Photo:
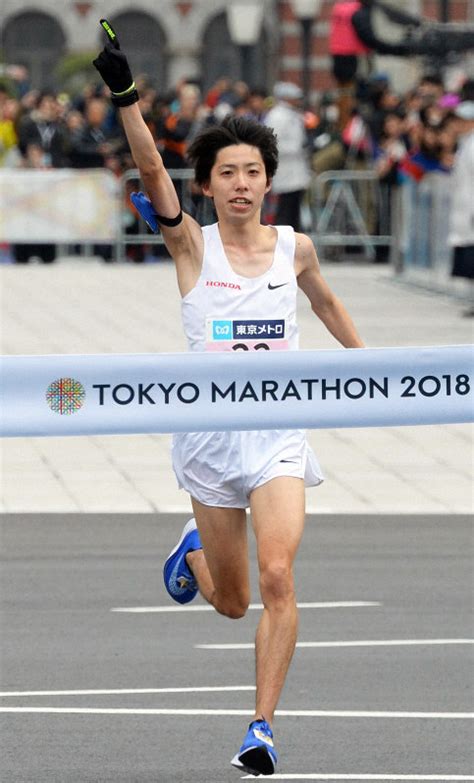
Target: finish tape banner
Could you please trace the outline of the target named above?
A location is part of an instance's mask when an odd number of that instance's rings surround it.
[[[443,346],[437,347],[355,349],[345,350],[174,354],[3,356],[0,360],[0,436],[40,436],[153,433],[300,428],[333,428],[414,425],[469,422],[474,420],[472,387],[474,364],[473,346]]]

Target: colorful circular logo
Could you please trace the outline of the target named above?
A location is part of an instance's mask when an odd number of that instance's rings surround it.
[[[46,400],[51,410],[62,415],[69,415],[75,413],[83,406],[86,394],[84,387],[79,381],[71,378],[61,378],[49,384],[46,394]]]

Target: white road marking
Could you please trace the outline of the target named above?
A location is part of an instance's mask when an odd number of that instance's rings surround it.
[[[0,713],[81,714],[139,715],[199,716],[251,716],[255,713],[251,710],[227,709],[198,709],[138,708],[96,708],[62,707],[0,707]],[[329,717],[342,718],[399,718],[460,720],[473,719],[474,713],[465,712],[392,712],[370,711],[327,711],[305,710],[277,710],[276,715],[280,717],[318,717],[325,718]]]
[[[406,639],[404,640],[365,640],[343,641],[307,642],[297,642],[296,647],[301,648],[326,648],[349,647],[372,647],[395,646],[452,645],[470,645],[474,644],[474,639]],[[254,649],[254,643],[230,643],[228,644],[202,644],[194,645],[194,647],[199,649],[220,650],[237,650]]]
[[[177,606],[169,605],[164,606],[122,607],[113,608],[109,611],[124,613],[172,613],[195,612],[210,612],[215,611],[214,607],[206,604]],[[350,608],[378,607],[383,605],[379,602],[349,601],[342,601],[340,602],[304,602],[296,604],[299,609]],[[249,610],[263,610],[263,605],[258,603],[249,605]]]
[[[251,691],[255,691],[256,687],[252,685],[246,686],[213,686],[169,688],[151,688],[129,689],[98,689],[76,690],[33,691],[14,691],[0,692],[0,697],[20,697],[43,696],[49,696],[116,695],[186,693],[236,692]]]
[[[470,775],[423,775],[369,774],[321,774],[317,773],[301,774],[296,773],[294,774],[275,774],[267,778],[270,780],[281,780],[285,781],[296,780],[320,780],[327,781],[333,780],[340,781],[347,780],[376,781],[474,781],[474,776]],[[240,779],[255,779],[254,775],[247,775]]]

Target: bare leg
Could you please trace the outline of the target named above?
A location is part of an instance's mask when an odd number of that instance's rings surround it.
[[[196,579],[200,592],[207,601],[215,607],[218,612],[235,619],[242,617],[247,610],[250,598],[246,516],[244,509],[237,509],[205,506],[192,498],[193,509],[203,548],[187,555],[186,560]]]
[[[301,479],[289,477],[279,477],[254,490],[251,496],[251,507],[253,524],[257,540],[260,577],[260,587],[264,608],[256,635],[256,669],[257,689],[255,718],[263,717],[271,723],[294,651],[297,637],[298,617],[293,577],[293,563],[304,529],[304,485]]]

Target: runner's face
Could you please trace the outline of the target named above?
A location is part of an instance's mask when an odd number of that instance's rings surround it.
[[[219,218],[226,217],[231,220],[241,220],[249,217],[260,211],[265,193],[270,189],[266,174],[264,163],[259,148],[244,144],[239,144],[222,148],[217,154],[215,163],[211,171],[210,181],[203,189],[204,193],[214,199],[215,208]]]

